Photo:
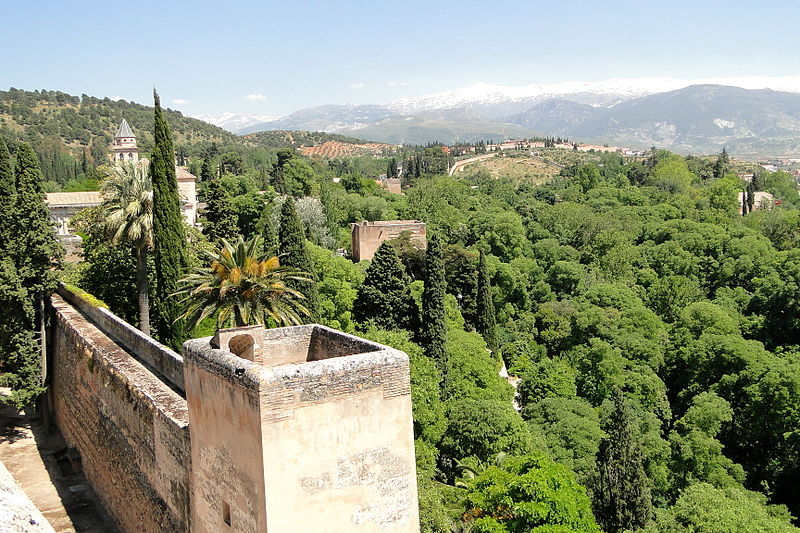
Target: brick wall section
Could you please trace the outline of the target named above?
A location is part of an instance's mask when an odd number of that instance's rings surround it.
[[[382,242],[398,238],[405,230],[410,232],[412,241],[418,248],[426,248],[426,223],[414,220],[395,220],[393,221],[383,221],[363,222],[351,224],[351,236],[352,256],[354,261],[371,260]]]
[[[189,499],[191,454],[189,438],[187,403],[182,397],[149,371],[60,296],[52,295],[54,325],[52,336],[51,388],[55,420],[69,445],[79,450],[86,476],[123,532],[189,532],[190,503]]]
[[[184,391],[183,359],[180,355],[137,329],[115,315],[107,309],[95,306],[70,291],[62,285],[57,290],[57,294],[87,317],[118,344],[126,349],[138,359],[180,391]]]

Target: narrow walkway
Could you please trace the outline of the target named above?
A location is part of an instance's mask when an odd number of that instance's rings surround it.
[[[47,433],[38,416],[23,414],[4,406],[0,411],[0,460],[34,504],[41,512],[57,533],[116,533],[117,529],[100,504],[94,492],[81,472],[77,458],[69,454],[65,443],[59,432]]]

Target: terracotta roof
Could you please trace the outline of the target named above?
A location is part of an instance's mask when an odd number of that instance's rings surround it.
[[[101,202],[100,191],[87,191],[85,192],[65,192],[47,193],[46,198],[46,203],[50,206],[64,206],[83,205],[88,206],[99,205]]]
[[[135,138],[135,136],[127,122],[126,119],[123,118],[119,126],[115,135],[115,138]]]

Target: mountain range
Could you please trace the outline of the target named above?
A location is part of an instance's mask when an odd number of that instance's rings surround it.
[[[800,83],[799,78],[778,78],[771,86],[787,90],[756,89],[709,83],[683,86],[681,80],[649,79],[633,84],[618,79],[602,83],[580,83],[513,88],[483,84],[438,94],[400,100],[384,105],[329,105],[307,108],[280,118],[248,125],[242,128],[226,128],[239,134],[276,130],[304,130],[343,133],[374,141],[398,144],[422,144],[435,141],[449,143],[543,135],[554,135],[580,141],[643,148],[658,146],[682,152],[717,153],[723,146],[740,155],[797,155],[800,151]]]

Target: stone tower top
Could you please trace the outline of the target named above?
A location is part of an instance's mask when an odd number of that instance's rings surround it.
[[[115,163],[124,162],[130,162],[135,165],[139,160],[139,150],[136,141],[136,137],[126,120],[123,118],[116,132],[113,143],[113,160]]]
[[[419,525],[408,356],[403,352],[319,325],[306,325],[266,330],[263,325],[219,330],[213,338],[192,339],[183,344],[185,388],[188,405],[192,463],[192,533],[229,532],[278,532],[419,533]]]

